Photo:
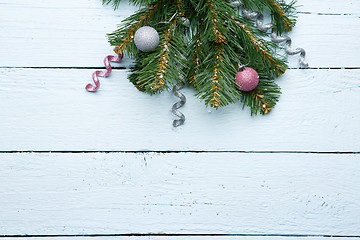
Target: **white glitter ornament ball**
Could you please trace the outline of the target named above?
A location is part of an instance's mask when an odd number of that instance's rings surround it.
[[[134,42],[137,48],[142,51],[145,52],[149,52],[153,50],[158,46],[159,42],[159,35],[157,31],[153,28],[148,26],[146,26],[139,28],[135,33],[134,38]]]

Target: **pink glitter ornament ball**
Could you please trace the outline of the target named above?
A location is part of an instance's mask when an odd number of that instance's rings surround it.
[[[243,70],[240,70],[236,75],[235,77],[236,83],[241,91],[250,91],[256,88],[258,84],[259,80],[259,76],[257,72],[253,69],[249,67],[247,67]]]

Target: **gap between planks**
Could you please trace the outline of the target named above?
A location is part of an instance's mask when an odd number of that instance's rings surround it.
[[[156,150],[138,151],[128,151],[124,150],[112,151],[88,151],[84,150],[68,151],[61,151],[55,150],[57,151],[46,150],[42,151],[24,150],[15,150],[13,151],[0,151],[0,154],[14,154],[23,153],[46,154],[63,154],[61,153],[67,154],[71,153],[72,154],[82,154],[105,153],[105,154],[112,153],[139,153],[137,154],[150,153],[170,154],[177,153],[217,153],[222,154],[220,153],[253,154],[342,154],[353,155],[360,154],[360,152],[354,151],[356,152],[348,151],[332,151],[334,152],[328,151],[243,151],[221,150],[209,150],[205,151],[197,150],[190,150],[176,151],[166,150],[160,151]]]
[[[320,238],[360,238],[360,235],[330,235],[296,234],[243,234],[239,233],[229,234],[183,234],[161,233],[151,233],[147,234],[141,233],[130,233],[126,234],[77,234],[61,235],[63,234],[55,235],[40,234],[32,235],[0,235],[0,238],[56,238],[63,237],[61,238],[76,237],[282,237],[291,238],[289,237],[296,238],[315,238],[313,237]]]
[[[298,14],[313,15],[318,15],[333,16],[356,16],[359,14],[345,13],[322,13],[318,12],[320,13],[306,12],[300,11],[296,13]]]

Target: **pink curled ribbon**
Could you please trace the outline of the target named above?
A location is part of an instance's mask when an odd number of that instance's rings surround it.
[[[110,61],[113,62],[119,62],[122,60],[123,56],[121,55],[115,56],[110,55],[106,56],[104,60],[104,64],[106,69],[106,73],[105,71],[98,71],[100,70],[95,71],[92,75],[93,80],[95,84],[95,86],[91,84],[90,83],[86,85],[85,89],[90,92],[96,92],[100,86],[100,82],[98,78],[98,76],[103,77],[108,77],[110,74],[112,70],[110,63]]]

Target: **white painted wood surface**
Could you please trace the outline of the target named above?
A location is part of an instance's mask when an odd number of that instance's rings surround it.
[[[0,186],[2,190],[0,201],[0,213],[1,219],[0,230],[1,234],[56,234],[167,233],[226,233],[311,234],[344,235],[358,235],[360,227],[360,156],[356,154],[341,155],[327,154],[273,154],[270,158],[269,154],[215,153],[183,153],[161,154],[156,153],[138,154],[133,153],[59,154],[36,154],[2,154],[1,164],[5,162],[0,170]]]
[[[154,240],[166,239],[181,240],[223,239],[285,240],[321,240],[323,235],[360,236],[360,59],[360,0],[299,0],[299,16],[297,26],[291,35],[294,47],[304,47],[307,51],[307,59],[313,69],[298,70],[297,56],[291,56],[288,62],[293,69],[277,80],[283,92],[280,102],[270,115],[250,117],[249,111],[236,104],[217,111],[206,109],[200,101],[193,97],[194,90],[185,89],[188,101],[182,110],[187,116],[186,125],[176,129],[171,127],[172,115],[169,110],[177,99],[169,93],[149,97],[136,90],[127,80],[127,70],[115,70],[110,78],[104,79],[99,93],[89,94],[84,89],[95,69],[101,67],[104,56],[113,52],[104,35],[116,29],[117,24],[136,9],[124,2],[119,12],[101,4],[101,0],[54,1],[36,0],[0,0],[0,239],[28,239],[27,235],[40,235],[37,239],[47,239],[41,235],[52,234],[55,239],[65,239],[57,236],[88,240],[91,233],[95,234],[91,239],[114,239],[114,236],[95,236],[108,233],[115,234],[143,233],[143,237],[116,237],[117,239]],[[259,234],[265,236],[205,237],[175,236],[153,237],[150,233],[189,234]],[[132,60],[126,59],[115,66],[128,68]],[[44,151],[47,153],[19,153],[19,151]],[[179,153],[153,153],[152,151],[179,151]],[[146,154],[132,153],[128,151],[151,151]],[[328,152],[328,154],[312,154],[299,152]],[[183,152],[196,150],[204,152],[200,154]],[[270,233],[280,237],[267,237]],[[73,153],[81,150],[88,153]]]
[[[112,54],[112,49],[107,42],[105,35],[113,31],[123,18],[131,14],[136,8],[123,3],[120,11],[115,12],[108,6],[102,6],[99,0],[52,1],[0,0],[0,23],[6,27],[0,27],[0,66],[41,67],[96,67],[103,66],[102,60],[106,54]],[[299,1],[303,6],[298,10],[312,13],[310,14],[299,14],[298,24],[291,35],[293,39],[293,47],[304,47],[308,53],[307,59],[312,67],[356,67],[360,65],[360,48],[356,46],[360,39],[360,35],[355,33],[360,32],[360,2],[353,0],[342,1],[332,0],[323,1],[317,0],[313,7],[313,0]],[[298,67],[297,56],[289,57],[290,67]],[[329,13],[342,14],[346,11],[347,15],[318,15],[318,13]],[[127,66],[131,60],[127,59],[118,66]]]
[[[0,150],[69,151],[134,151],[153,150],[164,151],[201,150],[265,151],[360,151],[360,129],[357,125],[360,121],[360,83],[359,78],[360,70],[290,70],[277,81],[284,91],[280,101],[271,114],[264,116],[251,116],[248,109],[242,110],[241,104],[235,104],[217,111],[205,108],[203,103],[193,96],[195,92],[186,88],[187,103],[182,109],[187,118],[186,124],[176,130],[171,125],[174,118],[170,110],[172,104],[179,100],[170,93],[165,93],[155,96],[149,96],[140,92],[126,79],[127,70],[115,70],[111,77],[103,80],[101,89],[95,94],[90,94],[83,89],[89,79],[93,70],[64,69],[0,69],[0,76],[6,76],[2,81],[0,123],[1,140]]]

